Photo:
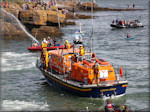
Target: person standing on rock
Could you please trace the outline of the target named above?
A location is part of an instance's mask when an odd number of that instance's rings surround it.
[[[27,8],[28,11],[30,8],[29,4],[26,4]]]
[[[46,10],[47,3],[45,3],[44,6],[44,10]]]
[[[11,3],[8,3],[8,9],[10,4]]]
[[[74,6],[72,10],[73,12],[73,14],[75,17],[76,13]]]
[[[54,5],[56,5],[56,1],[54,0]]]
[[[51,6],[51,0],[49,3],[49,9]]]
[[[5,5],[3,1],[2,3],[2,7],[6,6]]]
[[[26,9],[25,8],[25,4],[22,5],[22,6],[25,11]]]

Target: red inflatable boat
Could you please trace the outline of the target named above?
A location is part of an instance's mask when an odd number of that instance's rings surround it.
[[[62,45],[58,46],[46,47],[48,51],[49,50],[62,49],[65,49],[65,45]],[[42,49],[42,47],[40,46],[35,46],[37,47],[31,46],[33,47],[28,47],[28,50],[33,52],[34,51],[41,51]],[[74,45],[69,46],[72,48],[73,46]]]

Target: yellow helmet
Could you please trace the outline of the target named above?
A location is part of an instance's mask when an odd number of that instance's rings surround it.
[[[125,108],[124,104],[123,106],[122,106],[124,110]]]
[[[68,43],[68,40],[65,40],[66,43]]]

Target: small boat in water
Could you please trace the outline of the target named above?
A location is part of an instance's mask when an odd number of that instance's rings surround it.
[[[131,40],[135,38],[133,37],[126,38],[128,37],[124,38],[127,40]]]
[[[61,45],[57,44],[59,45],[48,47],[46,47],[48,51],[49,50],[61,49],[65,49],[65,45]],[[28,50],[32,52],[37,51],[42,51],[42,46],[31,46],[33,47],[28,47]],[[69,46],[72,47],[73,47],[73,45]]]
[[[42,57],[37,60],[36,65],[38,69],[42,72],[50,86],[57,89],[63,90],[69,93],[82,97],[103,98],[109,97],[107,98],[121,96],[125,95],[126,88],[128,83],[123,72],[122,68],[120,68],[120,74],[116,72],[112,64],[101,58],[97,58],[95,54],[91,52],[90,53],[90,49],[84,48],[84,55],[80,57],[81,50],[79,46],[82,44],[74,44],[74,47],[69,49],[60,49],[49,51],[45,51],[47,56],[47,59]],[[45,62],[48,58],[47,65]]]
[[[125,28],[126,26],[118,24],[110,24],[111,27],[118,28]]]
[[[127,24],[121,23],[114,23],[110,24],[111,27],[116,28],[131,28],[144,27],[141,22],[140,22],[137,20],[132,21],[134,22],[130,21],[131,22]]]

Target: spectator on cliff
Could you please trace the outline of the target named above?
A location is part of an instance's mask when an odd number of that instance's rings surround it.
[[[56,1],[54,0],[54,5],[56,5]]]
[[[49,2],[49,9],[51,6],[51,2]]]
[[[5,7],[5,5],[3,1],[2,3],[2,7]]]
[[[46,2],[44,5],[44,10],[46,10],[47,4]]]
[[[64,12],[65,10],[64,14],[67,14],[68,12],[68,11],[65,7]]]
[[[126,8],[129,8],[129,4],[128,7]]]
[[[8,9],[10,4],[11,3],[8,3]]]
[[[7,8],[8,8],[8,4],[7,1],[5,5],[6,7]]]
[[[53,2],[51,0],[51,6],[53,6]]]
[[[26,4],[27,8],[28,11],[30,8],[29,4]]]
[[[91,1],[94,3],[96,3],[96,1],[94,0]]]
[[[78,1],[77,6],[80,6],[80,1]]]
[[[25,10],[25,4],[22,5],[24,10]]]
[[[74,6],[72,10],[73,12],[73,14],[75,17],[76,13]]]

